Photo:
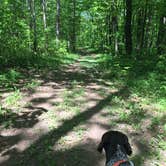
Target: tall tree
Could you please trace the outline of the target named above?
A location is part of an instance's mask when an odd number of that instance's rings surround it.
[[[160,54],[164,53],[165,49],[166,39],[166,15],[165,11],[166,7],[166,4],[164,4],[164,1],[161,1],[160,8],[161,12],[160,10],[159,19],[159,26],[158,30],[157,43],[157,50],[158,54]]]
[[[137,33],[136,31],[137,35],[137,50],[139,54],[141,52],[144,51],[145,39],[145,33],[146,23],[147,17],[148,5],[147,0],[143,1],[141,1],[139,5],[140,5],[137,13]]]
[[[111,18],[111,13],[110,10],[106,18],[107,30],[107,43],[110,47],[112,40],[111,36],[112,34]]]
[[[113,0],[112,9],[112,28],[114,40],[114,52],[116,56],[118,53],[118,1],[117,0]]]
[[[47,25],[46,11],[47,4],[46,0],[42,0],[42,7],[43,19],[44,31],[46,31]]]
[[[112,28],[114,39],[114,51],[116,55],[118,52],[118,39],[117,35],[118,29],[118,19],[116,14],[112,16]]]
[[[56,0],[56,38],[58,42],[60,38],[60,0]]]
[[[127,55],[131,56],[130,55],[132,54],[132,30],[131,26],[132,20],[132,0],[126,0],[126,13],[125,28],[125,43],[126,51]]]
[[[71,40],[71,49],[74,53],[76,49],[76,0],[72,0],[73,11],[72,14],[72,25]]]
[[[46,13],[47,9],[47,0],[42,0],[42,7],[43,21],[43,26],[44,32],[43,36],[45,37],[45,44],[44,42],[45,46],[46,50],[47,49],[48,43],[47,44],[48,40],[47,37],[48,39],[47,34],[47,17]]]
[[[30,24],[30,31],[31,31],[33,35],[32,34],[33,38],[32,36],[33,40],[33,51],[36,52],[37,50],[37,36],[36,21],[36,15],[35,4],[34,0],[30,0],[28,1],[29,3],[29,8],[31,17]]]

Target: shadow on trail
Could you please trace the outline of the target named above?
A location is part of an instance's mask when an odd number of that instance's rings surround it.
[[[10,109],[10,113],[5,116],[0,116],[0,124],[6,123],[6,126],[4,127],[9,128],[7,127],[12,128],[10,127],[15,128],[30,128],[34,126],[39,120],[38,119],[39,116],[45,112],[49,111],[42,107],[37,107],[27,106],[29,107],[25,107],[30,110],[32,110],[28,112],[24,112],[24,113],[20,115],[16,113],[12,112],[14,111]]]
[[[43,84],[49,83],[50,81],[58,83],[61,86],[70,86],[73,81],[77,81],[79,83],[83,85],[86,85],[93,82],[96,82],[96,80],[93,75],[94,73],[91,71],[90,71],[85,70],[81,72],[79,71],[58,71],[52,72],[49,76],[49,74],[41,76],[42,80],[44,80]]]
[[[76,53],[84,56],[95,54],[99,53],[100,51],[99,50],[89,49],[85,48],[87,49],[83,48],[78,50],[77,49]]]
[[[92,166],[97,165],[95,166],[101,165],[101,160],[103,163],[104,164],[103,160],[104,156],[104,152],[101,156],[101,154],[97,152],[97,143],[90,139],[85,143],[80,143],[80,142],[76,145],[69,149],[65,150],[58,150],[53,154],[52,158],[56,159],[55,160],[54,162],[55,164],[53,165],[61,166],[65,166],[63,165],[70,166]]]
[[[0,124],[6,128],[12,128],[15,130],[20,129],[23,131],[26,129],[30,128],[34,128],[32,127],[39,122],[39,121],[38,117],[45,112],[49,111],[41,107],[36,107],[28,106],[30,107],[26,107],[30,110],[32,110],[32,113],[31,111],[27,112],[25,112],[21,115],[12,112],[13,110],[11,110],[10,109],[11,113],[5,116],[0,116]],[[11,156],[14,155],[15,155],[15,153],[14,149],[12,149],[14,145],[15,145],[24,139],[21,133],[20,132],[15,135],[5,136],[1,136],[1,132],[0,135],[0,152],[2,156],[7,155],[8,155],[9,152]],[[14,150],[14,154],[13,152]],[[1,162],[0,164],[1,166]]]
[[[154,152],[154,148],[153,150],[147,143],[143,143],[139,138],[138,140],[134,140],[134,144],[135,144],[139,151],[138,154],[137,154],[133,156],[132,156],[131,160],[135,163],[135,165],[141,166],[145,164],[143,163],[147,160],[146,159],[150,158],[148,157],[151,156],[151,153]],[[141,139],[141,136],[140,137]]]
[[[39,139],[27,149],[22,153],[18,152],[15,148],[15,152],[11,154],[10,155],[10,150],[8,153],[10,156],[9,160],[8,160],[2,164],[5,166],[10,165],[37,165],[40,163],[47,162],[51,153],[52,155],[51,149],[58,141],[60,138],[64,136],[75,127],[79,125],[80,123],[84,122],[84,123],[94,115],[99,112],[106,106],[111,102],[113,96],[120,95],[125,91],[125,89],[121,89],[120,91],[113,93],[108,96],[104,99],[100,101],[99,102],[98,104],[91,108],[90,108],[83,112],[78,115],[74,116],[72,119],[66,120],[63,123],[63,124],[56,129],[43,136]],[[54,158],[51,159],[54,160]]]
[[[85,165],[87,166],[98,165],[100,159],[97,153],[93,148],[98,145],[89,143],[83,143],[75,146],[71,148],[63,150],[54,150],[54,146],[58,145],[58,141],[74,128],[82,123],[86,123],[92,116],[100,112],[105,106],[109,105],[113,97],[118,96],[125,97],[123,98],[128,98],[130,94],[125,87],[117,92],[112,93],[102,100],[97,103],[94,107],[90,108],[68,120],[63,121],[62,125],[46,134],[42,136],[28,148],[22,152],[20,152],[15,148],[8,150],[7,154],[9,158],[1,164],[5,166],[28,166],[26,165],[33,166],[39,165],[48,166],[81,166]],[[107,85],[104,81],[100,82],[97,80],[97,76],[95,73],[91,73],[92,71],[90,68],[83,71],[64,71],[66,70],[59,71],[55,70],[50,72],[42,72],[42,74],[38,73],[41,76],[37,77],[43,81],[41,86],[49,84],[50,82],[57,83],[53,85],[49,85],[54,89],[56,89],[64,87],[70,89],[73,81],[77,81],[79,85],[86,86],[91,83],[102,84],[100,85],[110,86],[109,84]],[[32,113],[32,116],[30,115],[30,119],[27,119],[29,115],[25,114],[22,118],[23,122],[20,127],[24,127],[27,120],[28,122],[28,127],[32,127],[29,125],[33,125],[38,122],[37,116],[41,115],[46,110],[39,109],[36,113]],[[35,105],[43,103],[48,103],[52,99],[56,97],[54,95],[47,98],[35,98],[30,101]],[[144,155],[144,149],[138,145],[138,147],[140,150],[140,154],[133,159],[138,163],[143,163],[136,161],[141,158],[139,157]],[[21,138],[17,137],[9,137],[14,140],[15,144],[21,140]],[[86,149],[85,146],[92,146],[92,152]],[[31,91],[33,92],[28,95],[32,95],[36,91]],[[14,143],[9,141],[10,146],[11,144],[14,145]],[[15,126],[16,126],[21,123],[16,123]],[[147,158],[149,155],[147,152]],[[33,109],[32,107],[28,109]],[[120,121],[117,123],[121,123]],[[142,145],[145,146],[145,144]]]

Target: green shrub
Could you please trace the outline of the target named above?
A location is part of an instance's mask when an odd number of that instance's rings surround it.
[[[49,45],[47,49],[48,51],[49,56],[61,56],[59,57],[66,55],[67,53],[67,45],[65,41],[62,41],[52,40]]]
[[[164,74],[165,72],[166,74],[166,54],[162,54],[164,55],[160,55],[159,59],[156,65],[156,68],[159,72]]]

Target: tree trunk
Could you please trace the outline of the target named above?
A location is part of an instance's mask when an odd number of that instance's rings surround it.
[[[36,52],[37,50],[37,36],[36,21],[36,16],[35,7],[34,0],[30,0],[28,1],[29,3],[29,8],[31,16],[30,26],[30,30],[33,34],[33,51]]]
[[[152,32],[151,26],[152,16],[152,10],[149,8],[147,11],[147,19],[146,23],[147,21],[146,25],[145,34],[144,45],[144,47],[147,51],[147,48],[150,48],[151,46],[152,38],[151,40]]]
[[[146,1],[144,12],[143,21],[142,27],[141,38],[141,42],[140,49],[143,50],[144,49],[144,45],[145,31],[146,24],[147,14],[147,0]]]
[[[142,34],[142,29],[141,31],[142,27],[142,22],[143,12],[141,8],[138,10],[137,19],[137,28],[136,32],[137,38],[136,36],[137,44],[137,51],[139,52],[141,49],[141,42],[142,36],[141,38]]]
[[[73,0],[73,11],[72,22],[72,26],[71,41],[71,49],[74,53],[76,49],[76,0]]]
[[[94,22],[94,19],[92,14],[90,14],[91,18],[91,39],[90,37],[91,40],[90,45],[93,49],[94,47],[94,42],[95,36],[93,28],[92,24],[93,26]]]
[[[132,0],[126,0],[126,15],[125,30],[125,40],[126,52],[129,57],[132,53],[132,31],[131,27],[132,19]]]
[[[57,0],[56,3],[56,40],[59,41],[60,37],[60,0]]]
[[[46,13],[46,6],[47,8],[46,0],[42,0],[42,5],[43,15],[43,19],[44,31],[46,31],[47,26]]]
[[[46,16],[47,4],[46,0],[42,0],[42,6],[43,20],[43,26],[44,30],[45,42],[45,48],[47,49],[48,44],[47,41],[48,43],[47,34],[47,30],[46,32],[47,28],[47,17]]]
[[[111,15],[109,13],[108,20],[108,45],[111,46],[112,42],[112,32],[111,19]]]
[[[116,56],[118,52],[118,38],[117,34],[118,30],[118,20],[117,16],[112,16],[112,27],[114,39],[114,51]]]
[[[141,9],[138,10],[137,23],[137,33],[136,31],[137,35],[137,53],[139,54],[145,50],[145,43],[146,45],[145,38],[146,34],[145,33],[147,18],[147,14],[148,8],[147,0],[145,1],[145,5],[139,8]]]
[[[166,42],[166,17],[165,13],[163,13],[160,18],[159,23],[158,37],[157,40],[157,50],[158,54],[161,54],[165,52],[164,50],[166,49],[164,49]]]

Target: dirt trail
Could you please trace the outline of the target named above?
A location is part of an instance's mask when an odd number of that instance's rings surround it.
[[[120,130],[128,134],[132,142],[133,139],[132,130],[129,126],[122,124],[111,125],[113,121],[117,118],[115,113],[111,117],[106,108],[112,106],[111,101],[113,96],[120,95],[124,89],[115,88],[110,81],[106,85],[106,82],[98,77],[94,70],[81,67],[80,63],[86,58],[84,57],[74,64],[70,65],[63,71],[48,71],[44,72],[37,77],[37,81],[41,84],[32,92],[28,93],[23,91],[24,97],[21,106],[22,111],[16,116],[12,127],[8,129],[2,129],[0,133],[1,137],[0,138],[0,165],[26,165],[30,166],[37,165],[46,166],[44,165],[53,166],[84,166],[82,165],[91,166],[93,165],[98,166],[103,166],[105,162],[105,156],[98,153],[96,149],[103,133],[109,129]],[[83,89],[84,94],[76,97],[73,102],[78,107],[72,106],[72,109],[79,109],[79,113],[67,111],[66,105],[61,105],[64,104],[63,94],[72,92],[74,89],[78,90]],[[83,100],[83,104],[78,105],[81,100]],[[60,103],[62,104],[57,106],[56,103]],[[137,152],[136,144],[134,145]],[[65,106],[66,111],[63,111]]]

